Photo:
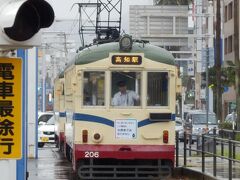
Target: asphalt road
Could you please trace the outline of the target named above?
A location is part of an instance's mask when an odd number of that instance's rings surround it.
[[[66,160],[61,153],[59,153],[58,149],[53,146],[55,145],[46,145],[42,148],[38,149],[39,154],[39,158],[37,159],[29,159],[28,162],[28,168],[29,176],[28,180],[77,180],[76,176],[73,171],[72,168],[71,163]],[[164,180],[188,180],[189,178],[182,176],[183,177],[175,178],[171,178],[171,177]]]

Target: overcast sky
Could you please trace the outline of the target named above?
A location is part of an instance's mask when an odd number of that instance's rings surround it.
[[[96,0],[45,0],[47,1],[51,4],[54,10],[55,14],[55,23],[49,28],[45,30],[47,31],[54,32],[58,31],[65,32],[69,34],[71,34],[67,36],[67,41],[73,41],[76,43],[76,47],[77,47],[81,46],[79,32],[78,34],[79,24],[78,26],[79,20],[78,22],[79,15],[78,10],[78,6],[72,6],[76,3],[86,3],[90,2],[92,3],[96,3]],[[132,5],[151,5],[153,4],[153,0],[122,0],[122,25],[121,29],[126,33],[129,33],[129,6]],[[95,37],[95,35],[89,36],[91,35],[84,35],[85,45],[90,44]],[[96,8],[94,8],[95,13],[92,17],[96,18]],[[112,0],[113,3],[119,1],[117,0]],[[106,2],[108,0],[102,0],[102,2]],[[90,12],[89,14],[91,14],[91,10],[88,9]],[[105,20],[105,17],[101,18]]]
[[[56,19],[68,19],[68,18],[72,19],[76,19],[78,16],[78,10],[77,6],[76,6],[72,8],[73,4],[76,3],[81,3],[88,2],[90,1],[88,0],[47,0],[52,6],[54,8]],[[153,0],[122,0],[122,7],[123,5],[122,14],[122,28],[127,32],[128,32],[129,10],[129,5],[151,5],[153,4]],[[91,0],[90,2],[96,2],[96,0]],[[101,0],[104,2],[106,2],[106,0]],[[113,2],[116,2],[116,0],[113,0]]]

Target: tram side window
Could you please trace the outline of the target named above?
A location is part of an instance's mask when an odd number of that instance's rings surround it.
[[[83,105],[90,106],[104,106],[105,104],[105,88],[104,90],[105,84],[105,74],[104,72],[94,71],[92,72],[84,72],[84,81],[83,100]]]
[[[148,72],[148,78],[147,95],[148,93],[147,104],[149,106],[167,106],[168,104],[168,93],[169,89],[168,86],[169,82],[168,77],[168,73],[166,72]]]
[[[141,104],[140,98],[141,96],[141,73],[139,72],[127,72],[116,71],[112,72],[112,103],[111,101],[112,106],[140,106]]]

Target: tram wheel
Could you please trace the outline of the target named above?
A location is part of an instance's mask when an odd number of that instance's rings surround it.
[[[72,152],[70,147],[67,145],[66,146],[66,157],[69,162],[72,162],[72,156],[71,152]]]

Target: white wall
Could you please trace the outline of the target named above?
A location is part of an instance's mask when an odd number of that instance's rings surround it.
[[[36,146],[37,148],[36,139],[36,133],[37,135],[36,128],[36,114],[37,116],[36,107],[36,97],[37,89],[36,84],[37,86],[36,77],[37,72],[36,65],[37,62],[36,57],[36,48],[33,48],[28,50],[28,111],[27,109],[28,117],[28,157],[31,158],[36,158]]]
[[[0,160],[0,168],[1,176],[0,174],[1,178],[0,179],[5,180],[16,180],[16,160]]]

